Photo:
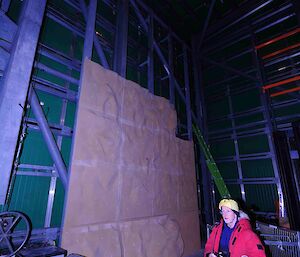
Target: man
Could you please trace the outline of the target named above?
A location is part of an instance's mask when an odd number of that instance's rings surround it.
[[[252,230],[248,215],[241,211],[239,209],[237,202],[232,199],[222,199],[219,204],[219,209],[222,216],[220,223],[214,227],[207,242],[205,246],[204,257],[215,257],[219,256],[230,257],[266,257],[265,251],[263,246],[258,236]]]

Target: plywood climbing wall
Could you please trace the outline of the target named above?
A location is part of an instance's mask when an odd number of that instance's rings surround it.
[[[69,251],[91,257],[174,257],[185,256],[199,249],[200,245],[193,146],[192,142],[181,140],[175,137],[176,117],[176,112],[166,99],[151,94],[146,90],[135,83],[127,80],[93,62],[85,60],[75,135],[75,141],[62,240],[62,246]]]

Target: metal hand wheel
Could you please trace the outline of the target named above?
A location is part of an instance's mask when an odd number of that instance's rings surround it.
[[[0,213],[0,257],[10,257],[17,254],[18,251],[20,251],[27,241],[30,235],[31,230],[31,226],[29,220],[23,213],[12,211],[8,212],[4,212]]]

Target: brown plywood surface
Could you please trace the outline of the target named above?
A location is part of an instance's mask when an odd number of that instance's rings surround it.
[[[86,60],[82,82],[75,135],[75,140],[62,239],[62,246],[69,251],[92,257],[173,257],[186,256],[199,249],[200,245],[196,191],[193,143],[175,138],[176,118],[176,112],[166,99],[151,94],[145,89],[133,82],[125,80],[113,72],[105,69],[96,63]]]

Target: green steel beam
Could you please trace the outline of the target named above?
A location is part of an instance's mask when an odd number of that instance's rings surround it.
[[[205,156],[207,166],[213,178],[217,188],[222,198],[230,198],[231,196],[226,186],[218,168],[208,147],[204,139],[200,130],[197,126],[193,124],[193,130],[196,136],[198,142]]]

